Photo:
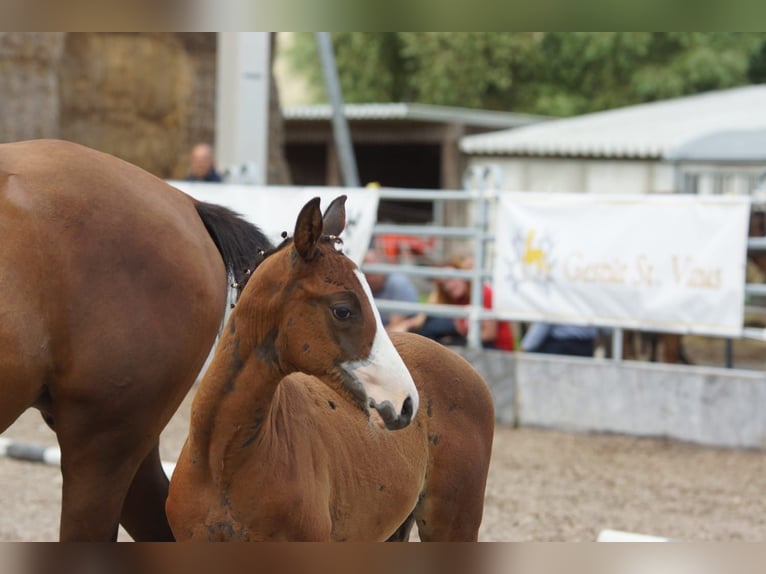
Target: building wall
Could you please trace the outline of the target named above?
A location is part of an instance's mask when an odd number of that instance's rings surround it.
[[[673,191],[673,167],[657,161],[633,160],[550,158],[522,157],[478,156],[469,158],[469,166],[483,166],[493,164],[500,166],[503,178],[503,188],[507,190],[526,191],[609,193],[623,193],[627,194],[669,192]]]

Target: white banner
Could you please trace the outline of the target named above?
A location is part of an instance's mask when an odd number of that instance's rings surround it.
[[[494,274],[494,308],[519,320],[537,320],[559,323],[603,325],[660,331],[737,337],[742,333],[747,239],[750,198],[738,196],[628,196],[508,192],[501,194],[497,223]]]
[[[346,194],[346,228],[342,235],[344,252],[359,265],[370,243],[373,228],[377,220],[379,197],[377,190],[369,188],[315,187],[262,186],[174,181],[167,182],[198,200],[225,206],[240,214],[248,221],[256,225],[277,245],[282,241],[281,233],[285,232],[292,237],[298,215],[302,207],[314,197],[320,197],[323,212],[331,201],[340,195]]]

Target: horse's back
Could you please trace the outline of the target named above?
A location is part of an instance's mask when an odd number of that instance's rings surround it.
[[[127,225],[135,221],[132,212],[138,210],[142,216],[137,231],[141,231],[143,226],[155,223],[180,229],[200,223],[189,216],[194,213],[194,200],[143,169],[109,154],[70,142],[59,140],[32,140],[30,141],[0,144],[0,213],[13,209],[16,213],[33,215],[44,224],[58,227],[83,229],[90,222],[101,224],[100,218],[112,217],[106,222],[114,229],[133,229]]]
[[[392,333],[391,338],[414,378],[421,396],[419,412],[417,416],[426,418],[431,429],[436,425],[471,427],[482,441],[490,443],[494,432],[494,405],[491,393],[485,381],[472,365],[456,352],[430,339],[411,333]]]

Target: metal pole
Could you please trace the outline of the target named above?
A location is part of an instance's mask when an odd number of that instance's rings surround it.
[[[334,141],[338,154],[343,182],[346,187],[360,187],[359,178],[349,131],[344,111],[344,106],[337,73],[330,34],[326,32],[316,32],[317,45],[328,97],[332,108]]]

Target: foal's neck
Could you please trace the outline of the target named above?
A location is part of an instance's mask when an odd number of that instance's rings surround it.
[[[230,319],[216,351],[215,356],[197,391],[192,408],[193,429],[205,429],[190,436],[190,446],[211,462],[211,472],[221,472],[228,463],[237,463],[233,459],[248,446],[258,439],[268,422],[277,389],[284,375],[268,349],[273,347],[274,329],[262,328],[266,332],[260,334],[245,314],[238,313],[236,308]]]

